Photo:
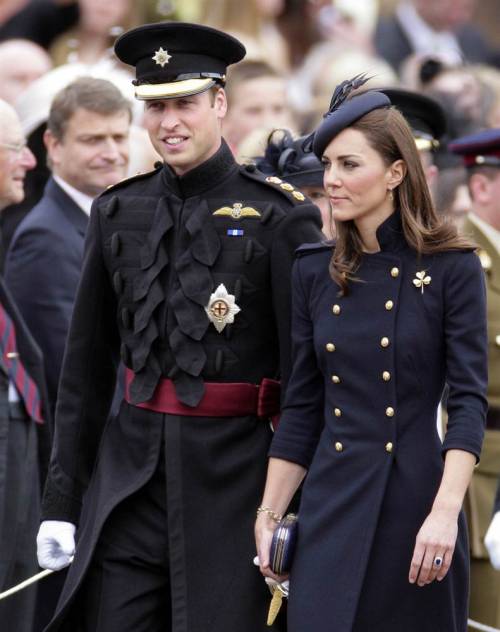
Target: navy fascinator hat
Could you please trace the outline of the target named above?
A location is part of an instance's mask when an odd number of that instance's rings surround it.
[[[349,98],[351,93],[365,84],[369,78],[362,74],[348,80],[344,81],[335,88],[328,111],[324,114],[322,122],[308,140],[314,154],[320,159],[323,155],[324,151],[333,138],[346,128],[366,114],[374,110],[391,106],[391,102],[388,96],[375,90],[370,90]]]

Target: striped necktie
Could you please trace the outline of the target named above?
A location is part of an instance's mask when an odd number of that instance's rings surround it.
[[[39,391],[36,384],[27,372],[20,359],[16,346],[16,337],[14,324],[1,303],[0,304],[0,350],[4,360],[4,364],[10,379],[15,385],[24,402],[25,408],[32,419],[39,423],[43,423],[41,411],[41,403]]]

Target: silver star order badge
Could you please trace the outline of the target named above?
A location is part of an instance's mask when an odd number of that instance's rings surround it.
[[[430,276],[426,276],[426,271],[424,270],[416,273],[416,277],[417,278],[413,279],[413,283],[417,288],[421,288],[421,293],[423,294],[425,286],[430,284],[431,282],[431,278]]]
[[[169,54],[167,50],[163,50],[161,46],[155,53],[152,58],[152,60],[163,68],[164,65],[168,64],[172,56]]]
[[[213,324],[219,333],[221,333],[227,324],[233,324],[235,315],[241,311],[235,300],[235,295],[229,294],[224,284],[220,284],[217,288],[214,293],[211,294],[208,305],[205,310],[209,319]]]

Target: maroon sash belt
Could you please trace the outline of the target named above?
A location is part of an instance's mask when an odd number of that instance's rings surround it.
[[[205,382],[205,392],[203,397],[196,407],[190,407],[178,401],[173,383],[170,379],[161,378],[151,399],[146,402],[135,404],[137,407],[163,413],[185,416],[216,417],[236,417],[250,415],[265,418],[277,417],[280,410],[280,381],[264,378],[260,385],[245,383],[227,383]],[[134,376],[133,372],[127,368],[126,377],[125,400],[130,404],[129,388]]]

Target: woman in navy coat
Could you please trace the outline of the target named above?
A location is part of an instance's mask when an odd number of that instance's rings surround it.
[[[337,243],[303,246],[299,251],[293,278],[293,315],[294,369],[287,391],[281,422],[271,447],[268,480],[255,527],[261,571],[269,577],[269,544],[278,519],[306,474],[299,514],[298,541],[291,573],[288,615],[288,632],[466,632],[467,622],[468,580],[468,544],[461,504],[481,447],[486,410],[487,354],[485,295],[482,270],[472,246],[458,237],[453,227],[441,223],[433,209],[416,147],[406,122],[384,94],[371,91],[346,99],[350,89],[362,82],[344,83],[334,94],[331,107],[313,138],[313,151],[325,164],[325,183],[337,229]],[[442,444],[436,429],[436,415],[445,383],[449,386],[447,432]]]

